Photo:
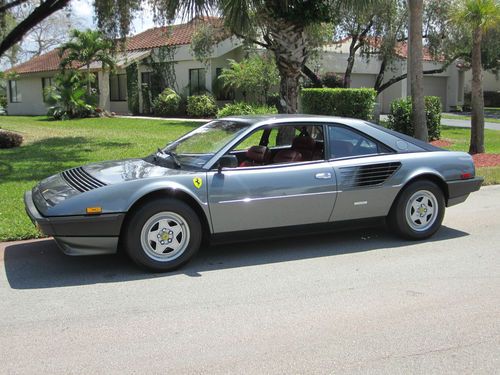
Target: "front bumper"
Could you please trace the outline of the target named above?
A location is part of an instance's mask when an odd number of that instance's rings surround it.
[[[476,177],[472,179],[451,181],[447,181],[448,191],[448,200],[447,207],[452,206],[464,202],[470,193],[479,190],[484,179],[485,178],[480,177]]]
[[[121,228],[125,215],[124,213],[96,215],[94,216],[69,216],[47,217],[42,216],[33,202],[32,191],[27,191],[24,196],[24,200],[26,212],[35,226],[43,233],[48,236],[53,236],[63,252],[69,255],[89,255],[115,253],[117,250],[117,246]]]

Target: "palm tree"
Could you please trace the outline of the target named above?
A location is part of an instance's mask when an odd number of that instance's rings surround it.
[[[411,119],[414,129],[414,136],[419,139],[428,142],[428,130],[426,122],[423,81],[423,47],[422,36],[423,0],[408,0],[408,4],[410,20],[409,41],[408,71],[410,76],[410,85],[412,101],[412,112]]]
[[[113,42],[104,38],[103,34],[99,31],[88,29],[84,31],[74,30],[71,31],[71,39],[60,47],[59,54],[61,58],[60,66],[63,70],[68,67],[72,67],[73,63],[79,63],[86,67],[87,89],[87,93],[91,94],[91,84],[92,80],[91,73],[91,63],[96,62],[101,62],[103,69],[107,68],[112,69],[115,65],[112,54],[113,48]]]
[[[456,22],[467,27],[472,34],[472,72],[471,95],[472,112],[471,121],[471,137],[469,151],[472,154],[485,152],[484,141],[484,102],[482,82],[482,72],[481,49],[482,39],[485,33],[490,29],[500,25],[500,2],[497,0],[461,0],[456,15],[455,23]]]
[[[164,14],[170,19],[180,16],[185,18],[209,13],[215,11],[222,15],[227,28],[236,35],[252,41],[264,47],[273,52],[280,76],[280,89],[281,103],[279,110],[284,113],[296,113],[298,109],[298,98],[299,78],[311,51],[308,29],[312,25],[331,20],[339,7],[360,7],[370,3],[370,0],[345,1],[337,0],[232,0],[164,0],[162,4]]]

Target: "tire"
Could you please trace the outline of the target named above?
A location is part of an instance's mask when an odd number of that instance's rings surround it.
[[[176,269],[188,262],[199,249],[202,237],[202,230],[200,220],[194,210],[184,202],[170,198],[150,200],[133,213],[125,228],[123,236],[126,252],[133,261],[140,266],[150,270],[164,272]]]
[[[420,240],[428,238],[434,234],[441,226],[445,211],[445,200],[443,192],[439,186],[432,182],[427,180],[422,180],[411,183],[405,187],[394,203],[389,214],[388,219],[389,227],[401,237],[412,240]]]

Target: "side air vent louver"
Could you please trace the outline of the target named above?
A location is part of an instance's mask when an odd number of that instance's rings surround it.
[[[101,187],[105,186],[106,184],[96,179],[89,174],[81,167],[77,167],[61,172],[62,177],[70,186],[79,191],[84,192],[92,190]]]
[[[401,162],[394,162],[390,163],[386,163],[340,168],[342,181],[344,187],[365,187],[381,185],[393,175],[401,166]]]

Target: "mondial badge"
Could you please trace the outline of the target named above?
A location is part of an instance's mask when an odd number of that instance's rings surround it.
[[[201,187],[203,183],[202,179],[199,177],[195,177],[194,179],[193,177],[193,182],[194,186],[198,189],[201,188]]]

